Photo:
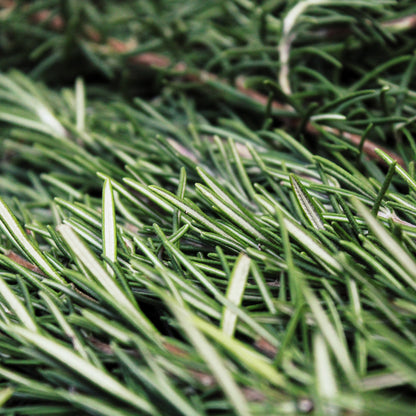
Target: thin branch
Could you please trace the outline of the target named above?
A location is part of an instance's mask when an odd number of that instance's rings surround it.
[[[398,33],[410,31],[416,29],[416,14],[411,14],[413,15],[404,16],[394,19],[385,21],[380,23],[380,27],[387,30],[391,33]],[[353,33],[349,27],[345,26],[340,26],[327,29],[321,29],[313,33],[321,37],[330,39],[333,38],[345,38]]]
[[[14,252],[10,250],[5,253],[5,254],[9,259],[23,267],[37,273],[42,275],[45,276],[45,273],[38,267],[34,264],[28,261]]]
[[[185,63],[181,62],[175,64],[167,57],[160,54],[149,52],[130,56],[128,60],[132,65],[149,67],[161,70],[171,70],[175,75],[179,76],[186,81],[195,82],[199,82],[203,84],[213,80],[227,84],[228,82],[218,77],[214,74],[201,70],[190,70]],[[363,145],[363,152],[371,159],[385,165],[385,162],[376,154],[375,149],[379,148],[397,162],[400,166],[405,167],[405,163],[402,158],[390,150],[371,141],[366,139]],[[51,16],[51,12],[47,10],[42,10],[31,16],[31,20],[36,23],[42,23],[48,20],[48,26],[53,30],[58,31],[62,31],[66,25],[61,16],[57,15]],[[416,28],[416,15],[411,15],[388,21],[382,23],[383,27],[388,28],[393,31],[403,31]],[[260,104],[265,106],[268,102],[269,98],[253,89],[245,87],[241,77],[238,77],[234,84],[238,91]],[[110,53],[121,54],[125,54],[132,51],[134,47],[134,43],[128,41],[123,42],[115,38],[110,37],[105,40]],[[344,132],[328,126],[320,126],[325,130],[343,138],[358,147],[361,141],[361,135]],[[99,32],[89,26],[84,28],[84,33],[87,39],[95,43],[100,43],[104,41]],[[305,131],[314,136],[320,135],[318,129],[309,121],[305,127]],[[272,108],[279,109],[291,110],[291,107],[274,100],[271,104]],[[15,5],[13,1],[7,1],[8,7],[14,7]],[[295,126],[300,124],[301,119],[293,121]],[[293,19],[289,13],[285,20],[290,16],[290,22],[294,23]],[[291,26],[289,24],[286,28],[289,34]],[[318,4],[322,0],[315,0],[313,4]]]

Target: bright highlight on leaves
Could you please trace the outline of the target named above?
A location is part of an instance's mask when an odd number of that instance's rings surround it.
[[[247,255],[241,254],[237,259],[230,276],[226,296],[229,301],[234,303],[238,308],[241,304],[241,303],[247,282],[251,260]],[[235,328],[237,319],[237,315],[231,311],[225,306],[222,319],[222,328],[224,333],[230,337],[234,335]]]

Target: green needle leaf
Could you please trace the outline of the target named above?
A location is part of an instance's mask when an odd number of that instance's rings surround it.
[[[358,388],[358,377],[351,360],[349,352],[346,350],[345,345],[339,337],[334,327],[320,303],[318,299],[308,287],[304,284],[303,288],[303,292],[306,300],[326,342],[331,348],[333,353],[337,359],[340,366],[344,372],[352,388]]]
[[[110,180],[106,179],[104,183],[102,203],[102,225],[103,229],[102,233],[103,245],[103,255],[112,262],[115,263],[117,256],[117,244],[116,227],[115,210],[113,190]],[[114,272],[108,264],[107,270],[112,276]]]
[[[234,409],[236,413],[241,416],[249,416],[250,412],[246,400],[229,370],[227,369],[223,360],[213,346],[197,328],[193,322],[191,313],[181,305],[177,304],[172,298],[166,298],[166,301],[179,323],[185,333],[200,355],[204,360],[223,389]]]
[[[150,403],[132,391],[128,389],[122,384],[106,372],[98,368],[89,362],[80,357],[70,349],[57,342],[42,335],[17,326],[10,326],[10,331],[23,338],[29,345],[33,345],[46,354],[54,359],[59,361],[66,366],[72,371],[76,372],[86,380],[105,391],[112,396],[129,404],[138,410],[150,414],[155,414],[153,407]]]
[[[416,262],[403,248],[389,232],[384,228],[364,205],[357,200],[353,200],[354,205],[356,206],[357,210],[377,237],[378,237],[379,241],[392,256],[395,261],[400,264],[407,273],[406,275],[406,282],[416,291]]]
[[[49,277],[61,283],[66,283],[57,273],[41,253],[39,249],[32,244],[21,226],[4,201],[0,197],[0,218],[20,249],[24,251],[35,264]]]
[[[238,306],[240,307],[246,285],[250,268],[251,260],[245,253],[241,253],[237,259],[231,273],[227,290],[226,296],[228,300]],[[230,337],[234,335],[237,319],[237,315],[225,306],[224,308],[221,326],[224,333]]]
[[[124,316],[138,327],[144,333],[156,340],[158,339],[158,333],[153,325],[136,305],[134,305],[126,294],[122,290],[118,284],[108,273],[92,252],[68,224],[62,224],[57,228],[63,238],[75,255],[88,270],[91,274],[113,298],[120,311]]]
[[[23,304],[10,288],[1,277],[0,280],[0,293],[10,308],[16,315],[23,325],[28,329],[34,332],[38,332],[38,327],[37,325],[26,309]]]
[[[300,181],[294,174],[290,174],[290,178],[291,184],[296,196],[298,202],[302,210],[308,219],[311,224],[315,229],[320,230],[324,229],[324,221],[322,216],[319,211],[319,209],[316,204],[313,200],[309,195],[306,189]]]

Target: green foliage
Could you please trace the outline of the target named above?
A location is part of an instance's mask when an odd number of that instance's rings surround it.
[[[414,25],[416,9],[412,1],[203,1],[101,1],[88,2],[45,0],[33,2],[0,2],[0,149],[0,414],[87,415],[167,414],[172,415],[294,415],[310,412],[319,415],[414,414],[416,323],[416,182],[414,174],[416,98],[414,72]],[[151,52],[152,66],[133,60]],[[119,50],[113,46],[116,39],[124,46]]]

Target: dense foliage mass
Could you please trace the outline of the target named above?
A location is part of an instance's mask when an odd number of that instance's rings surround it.
[[[174,415],[414,415],[416,378],[416,171],[416,92],[415,65],[416,6],[413,0],[276,0],[34,1],[0,0],[0,364],[0,415],[92,415],[129,416],[133,414]]]

